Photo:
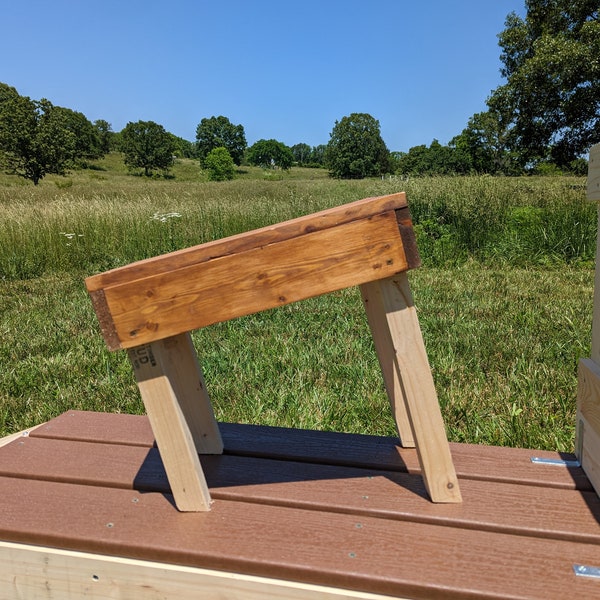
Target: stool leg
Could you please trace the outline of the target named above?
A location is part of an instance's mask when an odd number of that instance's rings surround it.
[[[223,443],[203,375],[190,334],[190,332],[164,339],[164,345],[169,351],[180,387],[177,395],[178,401],[193,438],[198,454],[223,454]]]
[[[380,347],[388,348],[390,344],[394,351],[394,360],[414,438],[425,485],[433,502],[461,502],[462,500],[433,380],[406,272],[395,276],[368,284],[371,297],[380,294],[389,337]]]
[[[188,333],[133,348],[128,351],[142,399],[146,409],[177,507],[181,511],[206,511],[210,509],[210,495],[199,460],[196,445],[186,417],[192,412],[192,397],[196,395],[196,406],[203,404],[207,397],[198,399],[198,392],[205,387],[199,384],[198,373],[189,367],[197,363]],[[195,424],[196,437],[202,439],[203,435]],[[210,447],[219,448],[213,442]]]
[[[380,365],[388,398],[390,403],[400,442],[403,447],[415,448],[415,443],[407,409],[394,349],[388,325],[380,286],[377,281],[360,285],[361,295]]]

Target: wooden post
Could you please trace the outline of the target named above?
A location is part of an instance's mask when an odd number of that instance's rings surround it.
[[[600,495],[600,236],[597,244],[592,330],[591,359],[581,359],[578,370],[577,415],[575,448],[576,454],[596,492]],[[587,196],[590,201],[600,202],[600,143],[590,149]],[[600,207],[598,223],[600,232]]]
[[[185,333],[148,344],[129,349],[128,353],[169,481],[177,508],[182,511],[205,511],[210,509],[210,496],[197,453],[222,453],[223,446],[189,333]]]
[[[386,390],[395,422],[400,442],[403,447],[415,448],[415,443],[411,424],[408,415],[401,377],[395,355],[395,351],[388,324],[380,286],[376,282],[360,285],[360,291],[383,377]]]
[[[406,272],[392,277],[362,285],[363,295],[367,299],[377,298],[378,307],[373,307],[367,311],[383,310],[383,315],[374,334],[380,340],[375,347],[386,354],[380,357],[380,363],[388,364],[393,361],[394,377],[401,389],[427,491],[434,502],[462,502],[458,481],[451,456],[436,392]],[[396,395],[392,400],[395,404],[396,412],[400,403]],[[384,318],[387,325],[387,333],[382,325]]]

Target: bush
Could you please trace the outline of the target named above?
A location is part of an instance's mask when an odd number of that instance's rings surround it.
[[[222,181],[234,179],[235,169],[235,164],[229,152],[223,147],[219,147],[210,151],[204,160],[204,165],[208,173],[209,180],[214,181]]]

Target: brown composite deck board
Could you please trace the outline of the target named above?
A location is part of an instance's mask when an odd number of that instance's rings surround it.
[[[557,488],[541,490],[537,487],[472,480],[462,480],[464,500],[462,504],[435,505],[428,500],[421,477],[399,472],[225,455],[202,457],[202,463],[213,499],[238,501],[286,506],[324,512],[334,512],[434,524],[594,543],[600,544],[600,499],[592,492],[580,492]],[[169,493],[170,489],[157,449],[137,446],[122,446],[31,437],[17,440],[4,448],[0,456],[0,475],[4,476],[151,492]]]
[[[4,540],[266,576],[416,598],[534,598],[597,597],[600,591],[596,582],[572,575],[573,563],[600,565],[600,545],[586,544],[439,526],[330,512],[325,516],[319,511],[224,500],[217,501],[209,513],[178,513],[166,495],[16,478],[0,478],[0,538]]]
[[[397,438],[330,432],[312,431],[308,436],[306,431],[286,428],[221,423],[220,427],[225,445],[225,452],[230,454],[339,465],[415,473],[420,471],[416,451],[399,447]],[[569,460],[575,460],[574,454],[546,451],[451,443],[450,447],[458,476],[462,479],[474,479],[569,489],[591,490],[592,486],[580,467],[569,468],[532,464],[531,456]],[[155,442],[147,417],[141,416],[80,411],[68,411],[32,432],[32,437],[41,437],[151,447]]]

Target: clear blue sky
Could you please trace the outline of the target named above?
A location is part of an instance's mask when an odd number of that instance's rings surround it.
[[[470,116],[484,109],[489,92],[501,83],[498,36],[510,11],[524,15],[524,0],[302,0],[162,0],[1,0],[0,80],[33,99],[48,98],[52,103],[85,113],[90,120],[106,119],[117,132],[130,121],[153,120],[169,131],[193,142],[201,118],[223,115],[244,127],[248,143],[274,138],[290,146],[302,142],[312,145],[327,144],[334,122],[353,112],[367,112],[380,121],[382,136],[390,150],[402,150],[437,139],[444,145],[464,128]]]

